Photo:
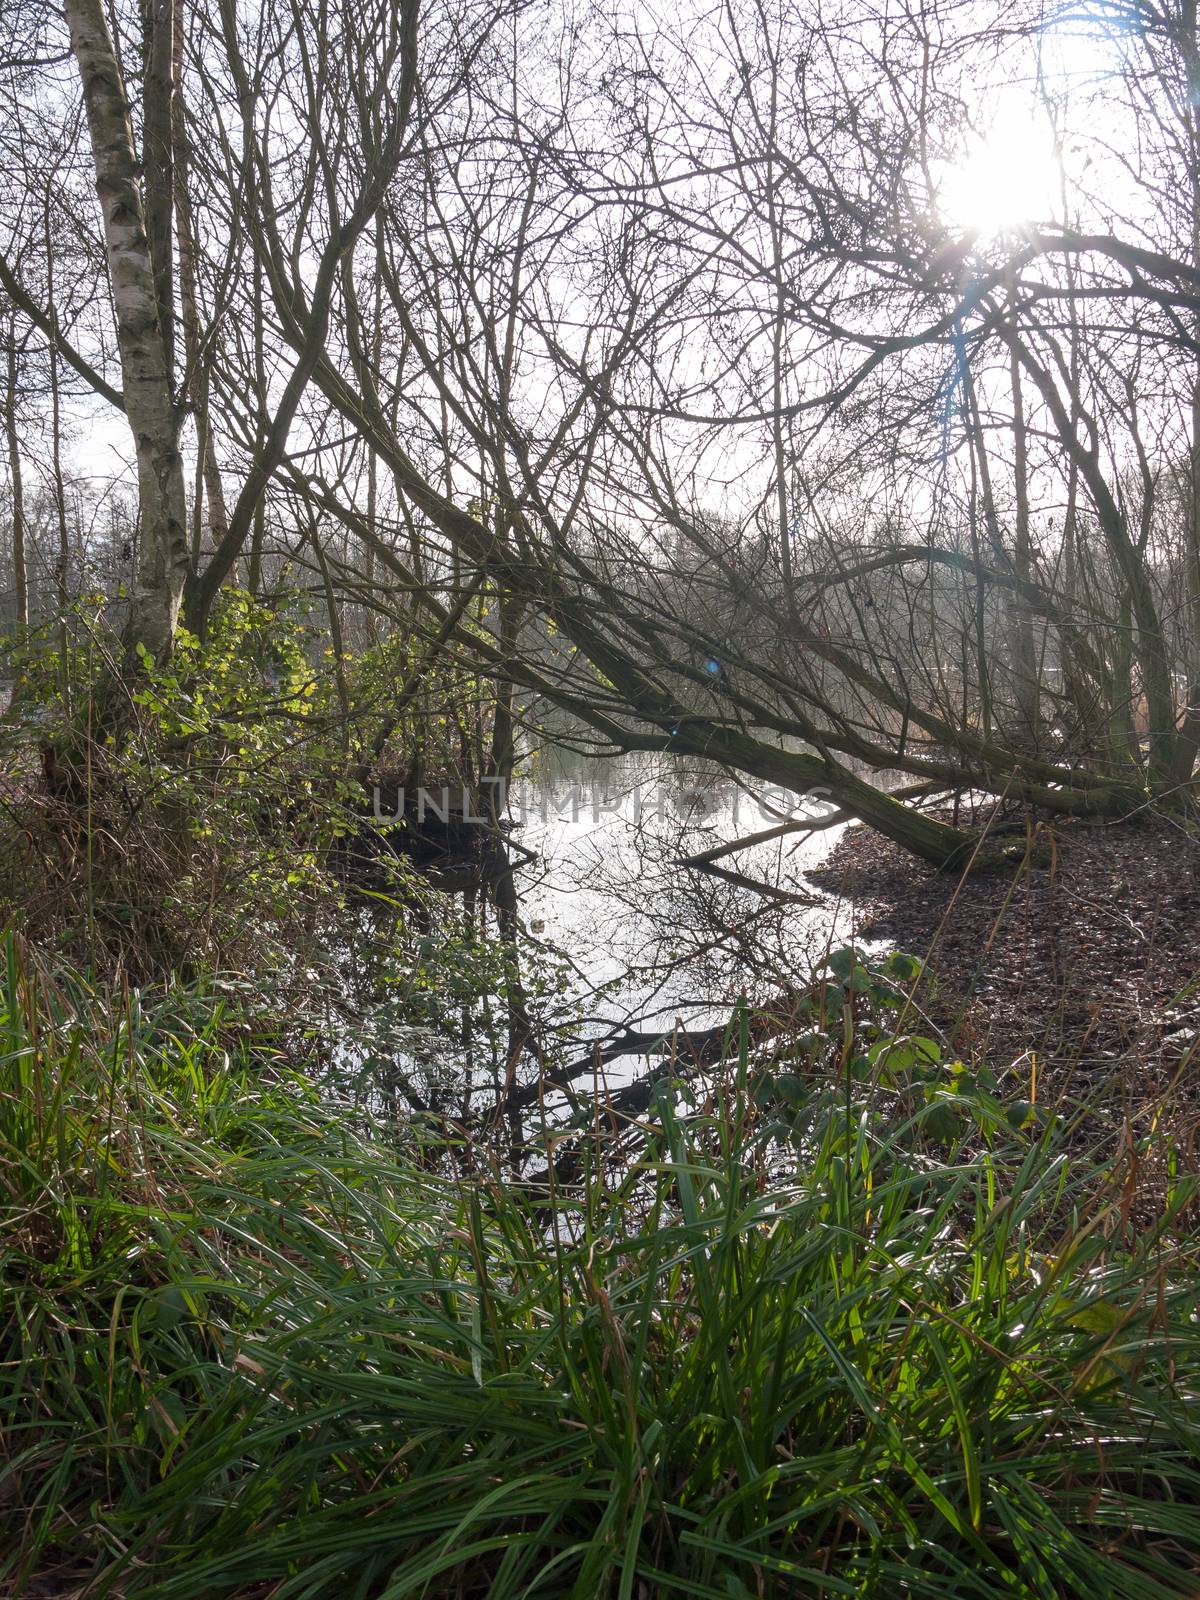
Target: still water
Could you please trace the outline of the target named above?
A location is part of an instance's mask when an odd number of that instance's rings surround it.
[[[596,1044],[605,1047],[604,1079],[612,1087],[644,1074],[648,1056],[661,1055],[675,1033],[724,1026],[740,996],[756,1007],[807,985],[829,951],[855,937],[855,908],[817,889],[808,876],[825,861],[845,830],[825,797],[742,786],[718,771],[664,756],[587,760],[555,750],[509,788],[507,814],[519,923],[519,972],[535,1042],[518,1067],[518,1080],[538,1079],[548,1061],[594,1063]],[[508,957],[462,939],[463,901],[449,894],[417,938],[410,927],[398,944],[383,912],[364,902],[360,935],[348,944],[331,1032],[339,1040],[331,1067],[357,1094],[466,1118],[470,1107],[500,1100],[506,1075]],[[642,1036],[621,1054],[626,1030]],[[731,854],[722,846],[750,840]]]
[[[588,1034],[610,1033],[616,1024],[648,1029],[709,1026],[722,1020],[741,993],[760,1001],[804,979],[828,950],[854,936],[854,908],[818,891],[807,876],[827,859],[846,826],[826,821],[834,808],[825,798],[745,787],[667,758],[625,758],[619,761],[562,763],[535,782],[514,785],[509,799],[515,841],[536,856],[516,873],[522,917],[529,933],[569,952]],[[716,858],[711,865],[762,885],[762,891],[685,863],[735,841],[775,829],[788,820],[812,825]]]

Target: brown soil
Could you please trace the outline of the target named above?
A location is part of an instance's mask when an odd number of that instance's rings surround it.
[[[1150,818],[1102,826],[1058,821],[1039,830],[1049,845],[1046,863],[960,877],[938,872],[864,827],[849,829],[812,881],[862,908],[861,935],[927,957],[930,975],[917,998],[961,1054],[1026,1073],[1035,1050],[1045,1089],[1076,1096],[1111,1090],[1120,1101],[1142,1103],[1174,1079],[1189,1101],[1200,1097],[1200,838],[1169,820]]]

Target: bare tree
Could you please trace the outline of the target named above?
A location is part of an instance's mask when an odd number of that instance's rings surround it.
[[[109,382],[104,330],[74,341],[12,251],[0,274],[20,318],[54,343],[61,366],[130,416],[139,467],[142,559],[129,636],[165,650],[179,608],[198,633],[245,553],[257,587],[272,517],[339,619],[344,605],[467,647],[507,687],[566,707],[611,748],[677,751],[798,789],[816,786],[920,855],[945,864],[973,858],[978,836],[922,808],[930,793],[976,793],[1060,813],[1116,815],[1146,802],[1190,806],[1200,720],[1200,537],[1196,512],[1200,274],[1195,138],[1196,23],[1188,4],[1111,5],[1098,20],[1011,10],[1003,26],[948,0],[903,13],[867,0],[741,0],[649,30],[598,8],[555,36],[519,4],[417,17],[415,7],[290,5],[255,18],[220,4],[155,5],[124,22],[144,69],[131,112],[116,41],[90,0],[71,0],[72,35],[100,189],[123,389]],[[1022,71],[1057,141],[1065,198],[992,230],[972,228],[946,206],[946,179],[993,99]],[[1110,70],[1064,87],[1038,54],[1057,25],[1121,39]],[[491,638],[455,609],[476,588],[522,625]],[[1106,114],[1137,128],[1136,158],[1104,137]],[[190,538],[180,439],[195,421]],[[1093,163],[1065,176],[1076,143]]]

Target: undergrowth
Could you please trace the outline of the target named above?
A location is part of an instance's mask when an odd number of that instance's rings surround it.
[[[1200,1581],[1200,1362],[1195,1249],[1174,1226],[1191,1193],[1182,1179],[1164,1189],[1157,1217],[1136,1232],[1104,1166],[1057,1148],[1053,1127],[1013,1132],[1004,1147],[973,1154],[922,1137],[923,1105],[904,1123],[875,1121],[835,1084],[806,1144],[790,1153],[764,1130],[744,1045],[692,1106],[664,1091],[647,1122],[639,1157],[619,1166],[593,1159],[571,1191],[535,1194],[499,1179],[479,1151],[460,1147],[453,1162],[397,1155],[238,1030],[217,1005],[104,1000],[67,972],[47,973],[10,937],[0,1010],[0,1582],[16,1595],[268,1596],[283,1600],[549,1596],[1129,1596],[1195,1595]]]

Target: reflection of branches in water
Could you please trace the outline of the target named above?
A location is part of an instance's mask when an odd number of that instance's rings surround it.
[[[526,843],[545,844],[538,861],[520,863],[506,915],[485,881],[463,896],[440,893],[414,875],[396,884],[396,894],[356,899],[331,936],[337,976],[329,1002],[335,1065],[370,1106],[398,1124],[414,1114],[476,1130],[538,1105],[545,1093],[559,1106],[569,1085],[635,1083],[654,1073],[666,1039],[700,1040],[722,1026],[739,995],[763,1012],[806,983],[833,938],[834,908],[804,887],[804,834],[781,830],[753,795],[737,814],[734,785],[708,782],[673,765],[670,786],[636,819],[607,809],[593,827],[564,826]],[[511,1022],[513,974],[528,1023],[514,1052]],[[736,862],[732,876],[721,877],[687,864],[690,855]],[[635,787],[648,788],[655,775],[642,768],[617,774],[628,800]],[[753,879],[792,898],[784,903],[750,885]],[[542,905],[553,920],[549,935],[539,918]],[[620,800],[609,790],[606,809]]]
[[[568,870],[574,886],[587,893],[594,920],[588,931],[593,942],[624,957],[625,989],[636,993],[643,1013],[651,1009],[650,997],[671,994],[702,1007],[728,1004],[742,992],[754,1001],[766,999],[817,963],[829,944],[834,908],[804,887],[795,833],[755,844],[747,857],[737,855],[737,867],[789,897],[785,902],[740,882],[690,866],[685,859],[730,842],[728,796],[708,793],[703,804],[675,814],[611,821],[600,836],[589,836],[575,845]]]
[[[514,946],[500,935],[495,909],[485,893],[455,897],[409,882],[392,895],[352,897],[326,931],[327,965],[323,990],[330,1076],[386,1122],[400,1123],[413,1114],[454,1121],[470,1121],[503,1098],[509,1042],[505,987],[513,981]],[[523,1075],[537,1074],[539,1061],[560,1037],[579,1035],[578,1009],[564,963],[545,942],[530,948],[520,939],[515,950],[535,1041]]]

